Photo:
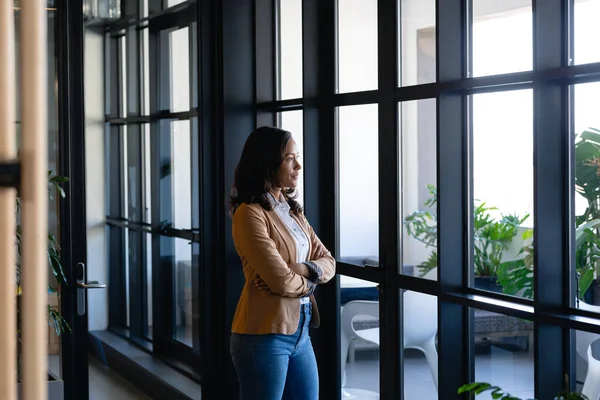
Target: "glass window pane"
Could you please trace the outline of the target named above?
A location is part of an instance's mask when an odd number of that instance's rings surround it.
[[[380,363],[379,340],[379,294],[375,283],[370,282],[342,275],[340,283],[342,303],[340,318],[342,389],[342,399],[372,399],[379,398],[379,367]]]
[[[533,101],[531,89],[496,93],[480,94],[472,96],[473,111],[472,115],[473,233],[474,246],[473,261],[474,284],[476,288],[529,298],[533,298],[533,248],[532,244],[533,228]]]
[[[403,186],[401,195],[404,230],[401,236],[403,264],[402,273],[428,279],[437,280],[437,186],[437,169],[436,160],[437,156],[436,107],[436,99],[427,99],[399,104],[399,119],[401,136],[400,149],[401,158],[400,171]]]
[[[153,335],[153,308],[152,275],[153,277],[152,268],[152,234],[148,233],[143,234],[145,258],[143,266],[145,270],[144,272],[145,280],[145,299],[141,300],[146,302],[145,313],[146,311],[145,320],[145,336],[152,341]]]
[[[527,0],[520,2],[507,2],[492,0],[473,0],[473,38],[472,51],[473,57],[472,76],[483,76],[531,70],[533,63],[532,59],[533,55],[532,15],[531,0]]]
[[[374,104],[368,105],[338,107],[338,164],[339,174],[338,178],[339,208],[339,251],[338,256],[340,261],[361,265],[369,264],[375,266],[379,264],[379,217],[378,196],[379,192],[378,179],[378,107]]]
[[[597,20],[600,13],[600,0],[574,0],[574,64],[581,64],[590,63],[600,61],[600,48],[598,45],[598,32],[596,26]]]
[[[378,28],[377,19],[377,0],[338,0],[337,19],[338,85],[337,92],[353,92],[378,89],[378,69],[377,32]]]
[[[143,184],[142,189],[144,200],[143,206],[144,208],[144,222],[151,223],[152,209],[151,199],[152,197],[151,171],[151,153],[150,124],[142,124],[142,153],[143,173],[142,180]],[[152,339],[153,319],[152,306],[153,302],[152,281],[152,234],[147,232],[144,236],[144,241],[145,261],[144,265],[145,271],[145,285],[146,301],[147,305],[146,310],[146,334],[147,338]]]
[[[149,28],[141,30],[140,35],[141,44],[140,48],[141,56],[141,70],[142,92],[141,96],[142,100],[142,115],[148,116],[150,113],[150,65],[149,42]]]
[[[405,86],[435,82],[436,78],[436,25],[435,0],[399,0],[399,36],[399,81],[401,86]]]
[[[164,121],[161,124],[169,130],[160,137],[160,149],[161,155],[159,177],[160,175],[160,221],[171,225],[177,229],[191,229],[192,215],[192,207],[191,202],[192,196],[191,145],[190,120]]]
[[[128,220],[136,222],[140,222],[144,220],[145,212],[143,205],[142,192],[142,180],[143,176],[142,165],[142,146],[140,127],[139,125],[128,125],[125,132],[127,144],[127,190]]]
[[[176,5],[180,4],[188,0],[167,0],[166,3],[166,8],[172,7]]]
[[[138,62],[140,54],[139,49],[139,39],[138,32],[136,27],[130,27],[126,32],[126,40],[127,46],[126,53],[127,59],[126,63],[127,81],[127,114],[130,116],[136,116],[140,114],[139,105],[140,98],[139,77],[139,64]]]
[[[177,112],[188,111],[190,108],[190,74],[189,29],[187,27],[169,32],[169,51],[170,69],[170,88],[171,112]]]
[[[112,157],[113,160],[117,160],[117,162],[106,162],[106,186],[109,194],[108,199],[108,210],[107,214],[112,218],[124,218],[122,199],[122,179],[121,166],[123,161],[122,152],[123,143],[120,126],[110,125],[105,129],[105,150],[108,154],[105,159],[108,160]]]
[[[118,39],[118,46],[119,55],[118,53],[119,66],[119,102],[121,106],[119,117],[127,117],[127,45],[126,36],[123,36]]]
[[[437,336],[438,327],[437,318],[437,297],[422,293],[410,291],[404,291],[403,296],[403,313],[404,357],[404,398],[409,399],[438,399],[437,391],[438,371]]]
[[[197,256],[193,258],[193,253],[194,247],[190,241],[182,238],[160,237],[160,248],[161,266],[172,273],[172,301],[173,319],[172,323],[173,329],[173,338],[190,347],[193,345],[192,329],[193,315],[192,309],[193,303],[192,279],[193,269],[197,263]]]
[[[130,307],[131,303],[130,298],[130,290],[131,258],[129,253],[131,252],[131,237],[129,229],[125,228],[123,237],[124,243],[123,250],[126,249],[127,253],[123,256],[124,264],[124,272],[123,270],[125,281],[125,309],[126,313],[125,322],[125,327],[128,328],[131,326],[131,311]]]
[[[598,398],[598,384],[597,380],[600,375],[600,334],[576,330],[572,330],[573,340],[571,352],[575,353],[576,389],[577,392],[587,396],[589,399]],[[600,307],[595,311],[600,313]]]
[[[474,334],[474,350],[475,382],[486,382],[497,386],[514,396],[521,398],[534,398],[534,329],[531,321],[477,309],[469,309],[472,313]],[[477,396],[477,399],[492,399],[490,393],[486,392]]]
[[[573,136],[574,150],[574,216],[573,220],[576,240],[574,249],[571,279],[576,281],[572,287],[577,291],[572,295],[573,300],[578,296],[585,305],[600,305],[600,285],[598,279],[600,268],[597,261],[600,256],[600,210],[598,206],[600,202],[600,117],[597,106],[597,99],[600,88],[600,82],[575,85],[573,89],[574,103],[574,132]]]
[[[142,141],[141,145],[142,157],[141,161],[143,165],[142,169],[143,173],[141,178],[142,180],[143,206],[143,221],[147,223],[151,223],[151,219],[152,203],[151,205],[152,193],[151,168],[151,132],[149,124],[142,124]]]
[[[299,98],[303,96],[302,53],[303,49],[302,32],[302,0],[279,0],[278,5],[278,24],[279,38],[278,42],[279,60],[279,99],[286,99]]]
[[[303,166],[305,160],[304,156],[303,141],[303,110],[296,110],[294,111],[290,111],[279,113],[278,117],[280,120],[280,127],[292,133],[292,136],[296,142],[300,156],[300,162]],[[301,168],[297,188],[298,196],[296,199],[300,204],[304,205],[304,170]]]

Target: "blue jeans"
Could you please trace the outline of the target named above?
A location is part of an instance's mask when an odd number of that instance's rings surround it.
[[[297,330],[293,335],[275,334],[251,335],[232,333],[230,341],[230,352],[238,377],[240,388],[240,400],[317,400],[319,389],[317,364],[309,333],[309,325],[312,313],[311,303],[299,305],[301,309],[299,325]]]

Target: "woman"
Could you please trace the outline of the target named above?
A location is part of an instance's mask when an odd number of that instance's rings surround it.
[[[246,280],[234,316],[230,346],[231,357],[237,372],[240,385],[240,400],[317,400],[319,390],[316,360],[308,332],[309,327],[317,327],[319,323],[318,309],[313,295],[316,285],[329,281],[335,274],[335,260],[317,237],[303,214],[301,206],[294,200],[301,167],[296,143],[289,132],[273,127],[261,127],[250,133],[235,172],[231,203],[233,225],[232,232],[236,250],[241,259]]]

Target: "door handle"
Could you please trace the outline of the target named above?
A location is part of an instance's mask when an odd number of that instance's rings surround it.
[[[76,267],[77,279],[77,312],[79,316],[85,315],[86,311],[86,291],[89,289],[101,289],[106,288],[106,284],[101,284],[97,281],[93,281],[87,282],[86,275],[86,267],[83,262],[79,262]]]
[[[77,284],[78,287],[84,289],[95,289],[106,288],[106,286],[105,284],[101,284],[97,281],[91,281],[87,283],[79,282]]]

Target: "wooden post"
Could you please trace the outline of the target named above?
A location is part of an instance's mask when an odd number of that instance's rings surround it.
[[[21,55],[22,77],[21,87],[22,133],[21,159],[22,171],[21,191],[22,207],[22,246],[23,250],[22,265],[22,276],[23,382],[23,400],[40,400],[47,399],[47,279],[48,261],[46,253],[47,249],[48,190],[47,179],[47,28],[45,0],[22,0],[21,19],[21,28],[22,48]]]
[[[15,205],[16,197],[16,188],[0,187],[0,312],[4,321],[0,334],[0,391],[0,399],[14,400],[16,396],[16,286],[16,252],[15,245],[16,211]],[[15,54],[14,13],[11,1],[0,1],[0,163],[12,162],[16,159],[15,102],[16,97],[15,84]]]

